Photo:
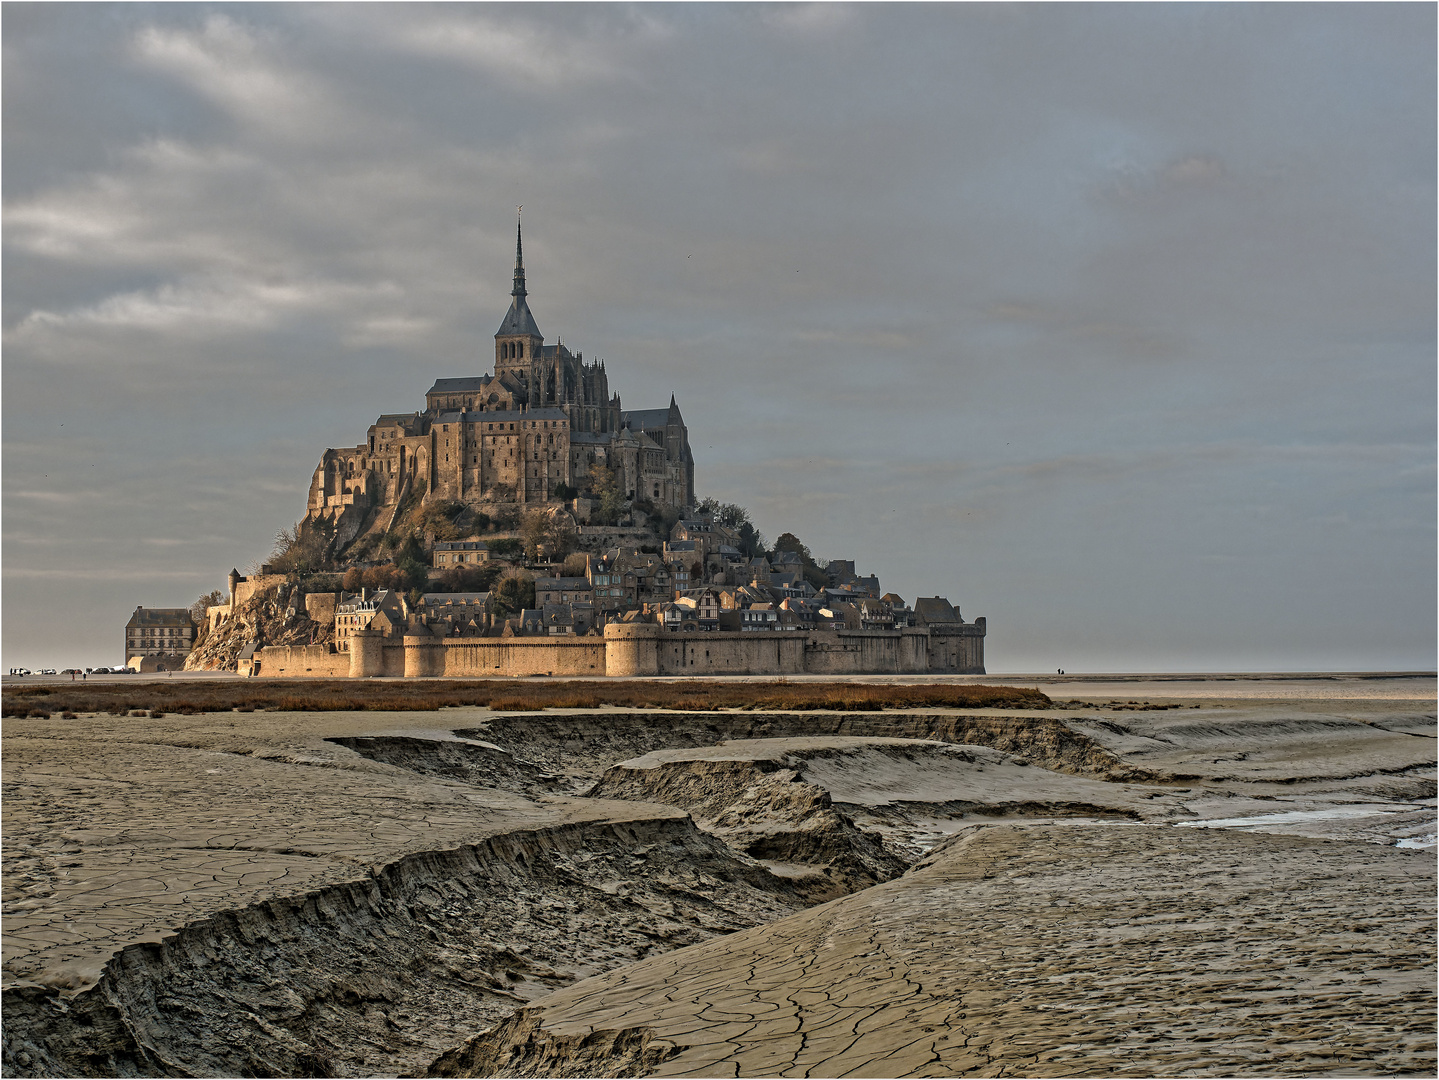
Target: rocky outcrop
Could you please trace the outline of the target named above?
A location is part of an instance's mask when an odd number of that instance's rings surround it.
[[[213,631],[205,632],[185,661],[184,670],[213,670],[236,671],[238,655],[249,644],[288,646],[293,645],[326,644],[333,640],[334,628],[333,619],[318,622],[311,619],[305,597],[294,584],[282,581],[242,602],[235,611],[218,622]]]

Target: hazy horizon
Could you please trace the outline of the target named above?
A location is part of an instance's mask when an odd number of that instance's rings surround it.
[[[120,664],[124,624],[135,607],[181,607],[269,553],[275,534],[304,514],[308,480],[324,448],[357,444],[379,413],[420,410],[433,379],[491,371],[492,337],[509,301],[515,205],[523,203],[529,303],[546,338],[601,359],[627,410],[663,406],[675,393],[695,449],[697,494],[744,504],[767,540],[793,531],[820,557],[849,559],[909,601],[938,593],[989,624],[985,663],[993,674],[1434,671],[1436,666],[1435,26],[1433,5],[86,5],[4,4],[3,666]]]

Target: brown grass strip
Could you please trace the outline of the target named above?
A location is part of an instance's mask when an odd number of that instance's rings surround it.
[[[1051,700],[1036,689],[977,685],[886,685],[842,683],[728,682],[683,679],[605,683],[526,679],[393,681],[256,679],[238,680],[80,684],[76,686],[4,686],[0,715],[20,717],[36,711],[123,715],[138,710],[186,714],[238,711],[432,711],[446,707],[479,706],[499,711],[530,711],[542,709],[657,708],[690,711],[734,710],[863,712],[923,708],[1046,709]]]

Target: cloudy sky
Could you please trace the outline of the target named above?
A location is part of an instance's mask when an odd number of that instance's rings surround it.
[[[793,530],[820,556],[851,559],[907,599],[941,593],[989,623],[990,671],[1432,669],[1435,665],[1435,7],[1431,5],[631,6],[62,5],[4,4],[3,647],[6,666],[120,663],[123,624],[134,606],[182,606],[269,551],[275,532],[303,515],[308,479],[323,448],[356,444],[379,412],[418,410],[433,378],[485,373],[509,295],[515,204],[524,204],[530,306],[547,338],[603,359],[626,408],[662,407],[675,392],[691,432],[699,493],[746,505],[766,538]]]

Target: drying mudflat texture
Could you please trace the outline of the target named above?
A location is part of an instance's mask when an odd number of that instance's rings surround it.
[[[767,926],[653,959],[563,989],[436,1062],[431,1076],[559,1074],[585,1043],[604,1049],[585,1062],[598,1074],[645,1069],[669,1076],[1325,1075],[1434,1073],[1433,913],[1417,899],[1433,892],[1433,860],[1383,847],[1231,833],[1182,836],[1144,826],[999,826],[976,829],[898,879]]]
[[[1434,679],[1346,680],[1324,698],[1309,680],[1188,680],[1050,685],[1051,708],[692,712],[597,708],[504,714],[475,706],[423,712],[281,712],[7,717],[4,730],[4,1074],[18,1076],[519,1074],[813,1074],[977,1071],[983,1073],[1429,1073],[1433,1068]]]

